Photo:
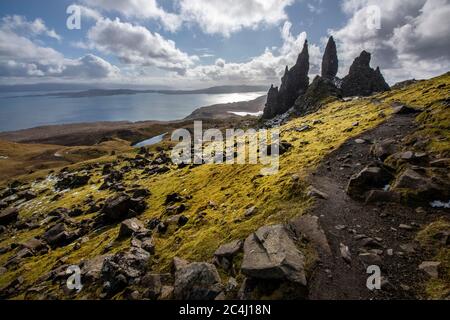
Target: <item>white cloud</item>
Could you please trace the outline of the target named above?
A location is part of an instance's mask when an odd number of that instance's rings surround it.
[[[175,14],[166,12],[158,4],[156,0],[81,0],[87,5],[107,11],[112,12],[117,12],[126,17],[145,18],[150,18],[159,20],[162,23],[163,27],[170,31],[175,31],[180,27],[182,22],[179,16]]]
[[[117,17],[115,20],[105,19],[99,20],[88,32],[88,45],[101,51],[110,54],[116,55],[122,63],[143,66],[155,66],[162,69],[173,71],[183,74],[187,68],[191,66],[198,60],[198,56],[190,56],[178,49],[173,41],[166,39],[157,33],[153,33],[144,27],[122,22]]]
[[[54,29],[50,29],[46,26],[44,21],[42,19],[38,18],[33,21],[28,21],[26,17],[18,15],[9,15],[1,18],[0,28],[3,30],[8,30],[31,36],[45,35],[49,37],[57,40],[61,40],[61,36],[56,33]]]
[[[286,65],[292,67],[296,62],[298,55],[301,51],[305,40],[307,36],[305,32],[295,35],[291,33],[292,23],[286,22],[280,31],[283,42],[282,48],[277,49],[273,49],[266,48],[264,53],[251,59],[250,61],[243,63],[231,63],[227,62],[223,59],[217,59],[214,65],[199,66],[187,70],[186,78],[196,80],[222,82],[241,82],[250,81],[254,83],[268,84],[271,80],[277,86],[283,73]],[[321,54],[319,47],[313,44],[309,44],[309,51],[311,67],[310,73],[312,77],[320,72]]]
[[[76,79],[111,78],[117,76],[119,72],[118,68],[112,65],[108,62],[100,58],[90,54],[78,59],[67,59],[59,52],[51,48],[39,45],[27,38],[19,35],[9,30],[0,30],[0,77],[15,77],[22,78],[45,77],[51,77]]]
[[[446,0],[412,0],[408,1],[396,0],[345,0],[342,5],[343,11],[351,17],[343,28],[331,31],[337,41],[341,65],[340,70],[341,75],[345,74],[354,58],[364,49],[373,52],[373,65],[379,65],[389,82],[392,83],[409,78],[427,78],[438,75],[448,70],[450,63],[450,54],[448,49],[450,45],[450,39],[447,34],[450,29],[450,2]],[[377,5],[381,11],[381,30],[367,28],[368,12],[367,7]]]
[[[246,28],[254,29],[263,25],[275,25],[287,19],[285,8],[293,3],[295,0],[199,0],[179,0],[181,18],[186,21],[198,24],[204,32],[211,34],[221,34],[228,37],[232,33],[237,32]]]

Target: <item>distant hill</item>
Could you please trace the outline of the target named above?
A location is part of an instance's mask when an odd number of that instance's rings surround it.
[[[70,87],[66,85],[53,85],[44,86],[30,85],[8,86],[0,86],[0,92],[48,91],[57,91],[52,93],[27,95],[24,97],[46,96],[50,96],[76,98],[84,97],[103,96],[126,95],[131,95],[145,93],[157,93],[171,95],[202,94],[216,94],[239,93],[266,91],[268,87],[264,86],[250,86],[246,85],[230,86],[219,86],[202,89],[192,90],[181,90],[155,89],[145,90],[123,89],[111,89],[91,88],[81,87],[77,85]]]

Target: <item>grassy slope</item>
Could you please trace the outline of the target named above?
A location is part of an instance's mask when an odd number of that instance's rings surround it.
[[[157,254],[152,261],[152,268],[156,271],[167,271],[172,258],[178,256],[194,261],[202,261],[209,260],[219,245],[234,239],[242,239],[263,225],[282,222],[302,213],[308,208],[310,201],[305,195],[304,179],[320,162],[323,157],[349,139],[380,124],[385,119],[380,112],[388,117],[393,113],[388,103],[395,101],[400,101],[423,108],[443,108],[435,102],[449,97],[448,90],[432,89],[442,84],[450,85],[450,74],[400,90],[350,102],[331,102],[315,114],[293,120],[282,127],[282,139],[292,143],[294,148],[280,158],[280,172],[275,176],[259,177],[260,165],[206,165],[191,169],[173,170],[167,174],[146,178],[140,178],[139,172],[129,173],[126,178],[126,185],[137,183],[150,189],[153,195],[148,200],[149,208],[139,219],[146,220],[165,216],[163,205],[166,195],[176,192],[193,197],[186,202],[188,210],[185,214],[189,219],[189,223],[181,229],[169,231],[166,236],[157,236],[156,242]],[[17,270],[8,272],[0,276],[0,287],[20,275],[24,276],[27,284],[32,284],[43,274],[53,269],[60,259],[75,264],[100,254],[117,235],[119,226],[113,226],[109,229],[93,236],[76,251],[72,250],[74,245],[52,251],[43,256],[30,258],[20,265]],[[89,195],[99,198],[104,198],[110,195],[107,191],[97,191],[101,182],[100,173],[97,173],[91,185],[66,193],[58,202],[50,202],[51,192],[45,193],[38,198],[27,203],[21,210],[21,216],[42,215],[57,207],[70,207],[79,203]],[[42,232],[42,228],[31,231],[20,231],[13,237],[0,237],[0,247],[13,243],[21,243]],[[324,123],[313,125],[314,129],[308,132],[299,133],[290,129],[306,124],[312,124],[318,118]],[[243,215],[248,206],[257,206],[259,210],[253,217],[247,218]],[[114,243],[112,253],[130,245],[126,242]],[[0,265],[4,264],[11,254],[0,255]],[[448,148],[448,139],[445,146],[432,144],[429,148]],[[300,175],[300,183],[293,183],[292,175]],[[359,125],[351,131],[346,130],[359,121]],[[448,135],[448,127],[441,130],[441,134]],[[112,161],[110,157],[95,161]],[[208,206],[211,200],[218,206]],[[199,213],[206,213],[203,219]],[[447,112],[444,108],[439,114]],[[78,219],[90,218],[85,216]],[[36,187],[45,188],[41,185]]]
[[[0,140],[0,156],[5,156],[9,158],[0,161],[0,183],[10,178],[36,171],[47,169],[52,169],[104,156],[114,150],[120,152],[125,152],[131,150],[130,143],[123,140],[117,139],[113,141],[108,141],[95,146],[77,147],[65,147],[56,145],[42,144],[23,144]]]

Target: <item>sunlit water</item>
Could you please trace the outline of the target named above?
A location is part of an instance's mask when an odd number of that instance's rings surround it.
[[[218,104],[254,100],[266,92],[256,92],[252,93],[216,94],[168,95],[154,93],[78,98],[52,97],[25,97],[11,98],[11,96],[25,95],[37,93],[0,93],[0,131],[10,131],[47,125],[104,121],[135,121],[154,120],[165,121],[182,119],[188,116],[191,112],[200,107]]]

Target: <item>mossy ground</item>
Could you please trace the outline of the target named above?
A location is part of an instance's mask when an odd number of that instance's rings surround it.
[[[450,231],[450,220],[442,218],[428,225],[419,232],[416,239],[421,245],[434,254],[434,258],[433,261],[437,261],[441,263],[439,277],[435,279],[430,279],[425,285],[426,295],[432,299],[442,299],[447,298],[450,294],[450,247],[443,245],[436,239],[436,235],[440,232]]]
[[[166,216],[164,203],[167,195],[174,192],[191,197],[186,202],[188,209],[184,214],[189,218],[188,225],[172,230],[165,235],[156,235],[156,256],[151,260],[153,272],[168,271],[172,258],[176,256],[193,261],[209,261],[220,245],[236,239],[243,239],[263,225],[281,223],[305,212],[312,202],[305,194],[307,175],[312,172],[327,154],[340,147],[344,142],[357,136],[361,133],[377,126],[391,116],[393,111],[390,105],[393,101],[399,101],[422,108],[430,108],[431,127],[436,120],[440,123],[442,119],[433,117],[433,108],[438,108],[438,102],[448,98],[448,90],[433,90],[444,83],[448,87],[450,83],[450,74],[417,84],[411,87],[349,102],[335,101],[328,104],[316,113],[292,120],[281,127],[281,139],[293,144],[293,148],[281,157],[279,174],[268,176],[260,176],[261,165],[209,165],[173,170],[165,174],[148,177],[142,175],[140,170],[134,170],[125,176],[124,183],[129,186],[135,184],[149,189],[152,194],[148,201],[148,208],[139,218],[143,221]],[[14,270],[10,270],[0,276],[0,288],[19,275],[25,277],[25,286],[32,286],[39,277],[53,269],[62,258],[66,263],[75,264],[102,254],[104,250],[118,236],[118,225],[89,236],[89,240],[78,250],[73,249],[74,244],[50,252],[45,255],[27,259]],[[62,199],[52,202],[53,191],[46,191],[20,208],[20,217],[44,216],[53,209],[60,207],[70,208],[80,204],[91,194],[95,199],[106,198],[114,193],[97,190],[102,182],[100,171],[96,171],[88,186],[64,193]],[[0,236],[0,248],[14,243],[22,243],[44,231],[45,225],[38,229],[19,231],[13,235]],[[113,157],[109,156],[97,159],[90,162],[110,162],[118,157],[136,155],[125,152]],[[115,243],[109,252],[115,252],[130,245],[127,241]],[[245,217],[246,208],[255,206],[259,209],[252,217]],[[305,124],[311,125],[312,130],[300,133],[294,130]],[[47,180],[33,187],[44,189],[53,183]],[[0,255],[0,265],[4,264],[13,253]],[[433,148],[448,150],[448,141],[442,145],[432,145]],[[292,175],[300,177],[299,182],[293,182]],[[84,216],[77,219],[87,219],[93,216]],[[448,126],[442,130],[448,135]],[[449,119],[444,115],[444,123]],[[73,167],[83,167],[83,163]]]

